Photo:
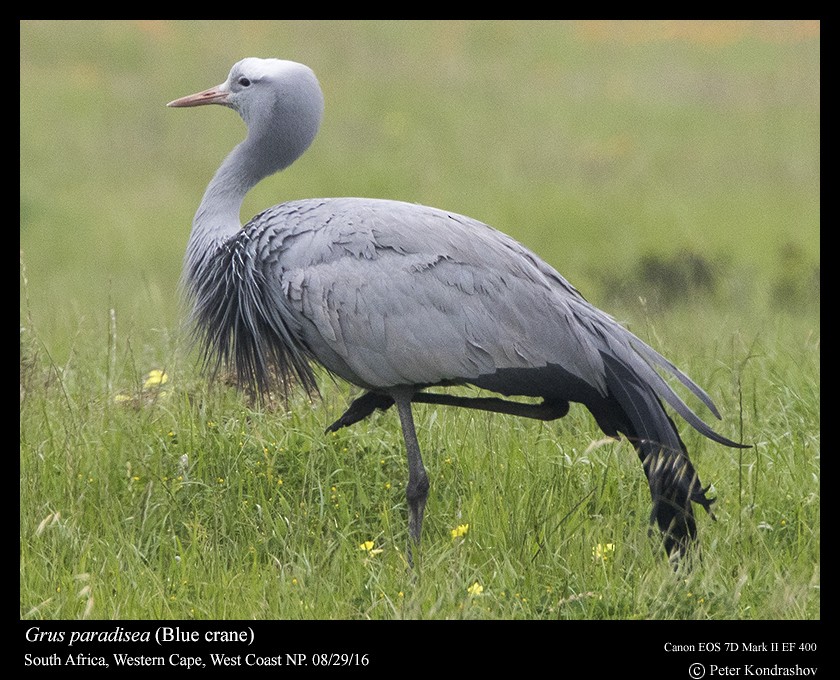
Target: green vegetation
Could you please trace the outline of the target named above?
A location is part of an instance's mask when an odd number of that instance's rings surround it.
[[[21,26],[20,609],[21,618],[497,618],[815,619],[820,617],[819,26],[809,23],[381,23],[22,22]],[[575,407],[564,420],[549,424],[420,405],[415,414],[432,485],[418,569],[406,568],[405,462],[397,417],[390,411],[332,435],[322,434],[357,392],[322,375],[322,401],[310,402],[301,393],[256,405],[221,378],[208,384],[182,334],[177,282],[190,223],[207,180],[245,129],[233,113],[219,109],[168,110],[165,102],[223,81],[232,62],[249,55],[287,57],[313,66],[328,99],[322,133],[298,165],[260,185],[246,201],[243,218],[284,199],[331,195],[382,196],[429,204],[477,217],[526,243],[567,276],[594,303],[612,313],[707,388],[725,418],[713,424],[724,435],[756,445],[745,451],[726,450],[679,425],[704,483],[713,485],[717,523],[700,516],[703,561],[674,575],[646,527],[651,503],[641,467],[628,443],[605,440],[586,411]]]

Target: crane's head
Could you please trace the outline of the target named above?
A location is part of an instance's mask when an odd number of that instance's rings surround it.
[[[212,104],[224,105],[238,112],[248,127],[250,139],[268,148],[278,147],[277,152],[291,162],[311,144],[319,128],[324,106],[323,95],[316,76],[310,68],[300,63],[276,59],[246,58],[236,63],[223,83],[209,89],[168,102],[168,107],[190,107]]]

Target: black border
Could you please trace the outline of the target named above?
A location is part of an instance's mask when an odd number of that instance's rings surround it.
[[[647,678],[785,677],[806,677],[827,675],[821,661],[827,642],[822,621],[314,621],[20,621],[18,633],[23,645],[23,672],[43,674],[81,670],[86,673],[154,673],[158,668],[116,665],[112,655],[121,654],[144,658],[163,657],[165,673],[215,674],[272,673],[289,676],[358,673],[374,677],[443,672],[501,673],[543,671],[574,677],[608,678],[642,674]],[[215,631],[245,631],[245,642],[206,642]],[[70,666],[66,658],[104,657],[110,667]],[[111,640],[68,643],[73,631],[88,636],[104,636]],[[187,670],[174,662],[199,656],[206,666]],[[212,663],[212,654],[240,660],[241,666],[217,666]],[[273,664],[278,658],[281,665],[245,665],[248,654]],[[180,639],[167,641],[164,633],[177,634]]]

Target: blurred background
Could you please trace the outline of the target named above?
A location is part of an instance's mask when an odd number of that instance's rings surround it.
[[[325,93],[326,109],[321,133],[308,153],[292,168],[263,182],[246,200],[242,222],[268,206],[293,198],[350,195],[391,198],[426,204],[472,216],[508,233],[539,253],[597,305],[627,323],[670,314],[693,319],[679,331],[668,325],[667,345],[706,341],[699,334],[776,332],[782,318],[801,334],[819,331],[820,22],[625,22],[603,21],[541,22],[457,21],[421,22],[23,22],[20,26],[20,222],[22,335],[34,331],[54,362],[61,363],[81,345],[115,336],[143,358],[141,365],[163,364],[177,342],[179,273],[192,218],[205,187],[224,155],[244,136],[244,125],[233,112],[216,107],[188,110],[166,109],[167,101],[223,82],[233,62],[250,55],[303,61],[316,71]]]

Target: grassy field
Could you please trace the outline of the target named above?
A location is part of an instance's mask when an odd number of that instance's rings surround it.
[[[817,23],[242,22],[22,22],[21,27],[20,172],[20,617],[25,619],[278,618],[568,619],[818,619],[820,615],[820,81],[820,29]],[[285,199],[337,195],[379,196],[433,205],[480,218],[535,249],[588,297],[673,360],[710,392],[725,418],[714,426],[724,435],[756,445],[741,452],[716,445],[679,425],[703,481],[712,484],[718,522],[700,517],[703,562],[675,575],[646,531],[650,500],[643,473],[629,444],[605,439],[582,407],[553,424],[418,405],[415,416],[432,486],[419,565],[410,573],[406,564],[405,461],[397,418],[391,411],[330,436],[322,433],[358,392],[322,376],[323,399],[252,404],[223,380],[208,385],[185,341],[176,289],[193,212],[212,173],[245,129],[234,113],[213,107],[188,111],[165,109],[165,102],[223,81],[232,63],[245,56],[276,56],[309,63],[320,77],[327,101],[322,133],[300,163],[252,191],[242,218]]]

